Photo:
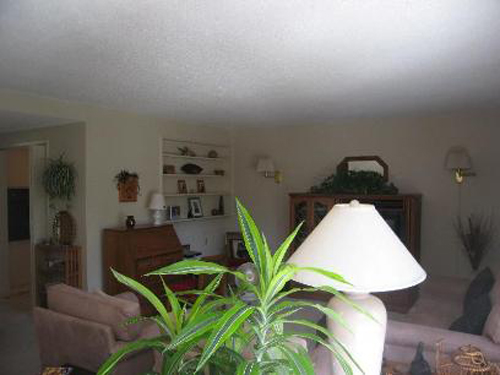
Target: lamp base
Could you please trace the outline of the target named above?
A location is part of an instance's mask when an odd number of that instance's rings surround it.
[[[152,210],[153,225],[156,226],[162,225],[164,223],[163,216],[163,210]]]
[[[350,331],[331,319],[327,318],[328,330],[343,344],[359,366],[363,369],[365,375],[380,375],[382,363],[384,345],[387,320],[387,313],[384,305],[382,301],[376,297],[370,294],[347,293],[347,297],[375,319],[375,321],[338,298],[333,298],[329,301],[328,306],[333,309],[343,317]],[[338,375],[344,375],[344,371],[332,354],[332,360],[333,374]],[[359,375],[363,374],[349,358],[345,358],[353,370],[353,375]],[[334,342],[330,342],[334,345],[337,346]]]

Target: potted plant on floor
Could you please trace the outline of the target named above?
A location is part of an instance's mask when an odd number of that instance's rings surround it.
[[[156,308],[158,315],[146,318],[155,321],[162,333],[157,337],[133,342],[111,356],[100,368],[98,375],[110,374],[119,360],[132,352],[149,348],[157,351],[162,355],[163,361],[160,374],[236,374],[240,375],[283,374],[314,374],[313,365],[304,347],[297,344],[296,338],[311,340],[326,347],[332,352],[348,375],[352,371],[346,358],[353,360],[339,341],[325,328],[312,322],[293,318],[293,314],[304,308],[317,309],[339,323],[344,324],[341,317],[333,310],[315,302],[287,299],[292,293],[317,291],[319,288],[295,288],[285,291],[285,286],[299,270],[303,269],[285,262],[287,250],[298,232],[300,226],[286,239],[276,251],[272,254],[265,238],[246,209],[236,200],[240,230],[243,235],[246,249],[258,275],[258,283],[251,282],[243,272],[231,270],[219,264],[197,260],[184,260],[149,273],[145,277],[158,277],[162,280],[165,294],[171,307],[170,313],[157,296],[139,282],[113,271],[116,279],[142,295]],[[216,276],[203,291],[191,291],[177,294],[171,291],[163,280],[163,276],[207,274]],[[239,281],[239,285],[228,297],[213,294],[225,274],[231,274]],[[287,331],[283,328],[288,323],[311,328],[321,334]],[[330,271],[313,268],[307,268],[312,272],[316,272],[340,282],[346,282],[341,276]],[[187,293],[198,295],[194,303],[189,305],[181,301],[182,295]],[[353,305],[344,295],[329,287],[319,289],[335,295]],[[252,292],[256,300],[252,303],[246,303],[239,297],[248,292]]]

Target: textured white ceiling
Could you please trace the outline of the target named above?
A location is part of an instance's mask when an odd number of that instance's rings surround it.
[[[345,117],[415,114],[470,108],[471,109],[500,106],[500,0],[140,0],[0,0],[0,87],[187,121],[228,125],[290,123],[327,120]]]
[[[31,115],[10,111],[0,111],[0,133],[28,130],[32,129],[65,124],[74,123],[76,122],[74,120],[57,118],[52,117]]]

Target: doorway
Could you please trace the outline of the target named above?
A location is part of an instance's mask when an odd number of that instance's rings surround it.
[[[40,178],[46,160],[47,148],[46,143],[33,143],[35,144],[16,145],[0,150],[0,251],[2,268],[1,273],[0,293],[2,297],[6,297],[20,310],[30,310],[35,303],[36,280],[34,248],[36,243],[46,237],[47,217],[47,200],[43,191]]]

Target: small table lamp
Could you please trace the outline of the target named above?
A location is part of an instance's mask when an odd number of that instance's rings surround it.
[[[293,254],[287,262],[303,267],[315,267],[325,269],[339,274],[353,285],[344,284],[313,272],[301,271],[296,274],[294,280],[310,286],[331,286],[346,293],[351,300],[374,317],[376,322],[335,297],[330,300],[328,306],[343,316],[351,331],[328,318],[328,328],[338,340],[344,344],[349,352],[367,375],[380,375],[387,318],[387,312],[381,300],[368,293],[375,292],[383,292],[404,289],[420,283],[426,278],[426,274],[392,230],[372,205],[362,204],[355,200],[349,204],[337,204],[333,208]],[[332,354],[333,374],[345,374]],[[362,374],[352,362],[353,374]]]
[[[154,193],[151,198],[149,206],[149,209],[153,211],[153,225],[159,225],[163,224],[163,212],[165,209],[165,199],[163,195],[163,194],[158,193]]]

